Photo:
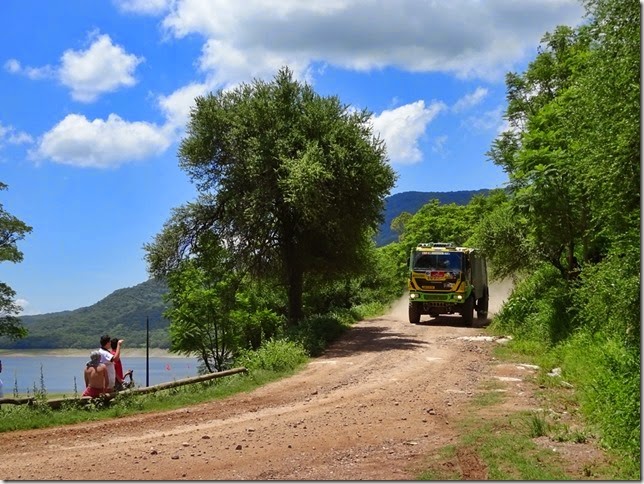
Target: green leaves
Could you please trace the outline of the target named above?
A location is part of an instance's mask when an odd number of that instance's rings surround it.
[[[17,242],[23,239],[33,229],[24,223],[4,210],[2,204],[0,204],[0,262],[7,261],[16,263],[22,261],[23,253],[17,249]],[[27,330],[21,325],[20,320],[16,315],[20,312],[21,308],[14,300],[15,292],[7,284],[0,282],[0,336],[6,336],[12,339],[18,339],[26,336]],[[7,187],[4,183],[0,182],[0,190],[5,190]]]
[[[214,248],[199,247],[204,234],[210,233],[233,254],[239,269],[250,271],[254,277],[273,279],[277,276],[289,289],[289,319],[295,324],[302,316],[302,290],[305,277],[322,276],[332,278],[360,269],[359,262],[372,230],[376,229],[380,221],[385,197],[394,184],[395,174],[387,162],[383,143],[373,137],[368,120],[371,114],[366,111],[354,112],[342,105],[337,97],[321,97],[308,85],[295,81],[290,70],[286,68],[279,71],[271,83],[257,80],[230,90],[198,98],[179,150],[180,166],[187,172],[199,191],[197,202],[178,209],[152,244],[146,246],[148,263],[152,273],[160,275],[170,272],[184,259],[195,253],[205,254]]]

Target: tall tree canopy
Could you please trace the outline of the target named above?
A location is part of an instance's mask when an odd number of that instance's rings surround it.
[[[17,242],[21,239],[33,229],[14,216],[5,211],[2,204],[0,204],[0,262],[6,261],[17,263],[23,260],[23,253],[17,248]],[[21,325],[20,320],[17,316],[21,308],[15,301],[15,291],[5,283],[0,282],[0,336],[6,336],[12,339],[16,339],[26,336],[26,329]],[[0,182],[0,190],[4,190],[8,187]]]
[[[372,234],[381,222],[384,200],[395,181],[395,174],[387,162],[385,144],[373,135],[369,112],[353,110],[334,96],[322,98],[309,86],[293,79],[290,71],[286,68],[279,71],[271,83],[257,80],[229,91],[198,97],[179,151],[180,165],[200,191],[197,200],[177,209],[152,244],[146,245],[149,270],[156,275],[163,275],[175,268],[183,258],[203,249],[199,241],[203,234],[214,234],[234,256],[238,267],[259,277],[278,277],[288,288],[288,314],[290,323],[297,323],[302,318],[302,293],[305,274],[331,277],[358,269]]]

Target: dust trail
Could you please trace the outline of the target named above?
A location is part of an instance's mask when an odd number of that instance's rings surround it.
[[[491,316],[499,312],[502,306],[508,298],[513,288],[514,284],[511,279],[504,279],[500,281],[491,282],[489,286],[489,306],[488,311],[490,316]]]
[[[409,296],[407,292],[398,300],[393,303],[389,311],[389,316],[396,320],[407,321],[408,315]]]

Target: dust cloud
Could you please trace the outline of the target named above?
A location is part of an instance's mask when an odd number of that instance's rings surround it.
[[[488,314],[491,316],[499,312],[502,306],[509,296],[514,286],[512,279],[503,279],[503,280],[490,283],[489,288],[489,301]]]

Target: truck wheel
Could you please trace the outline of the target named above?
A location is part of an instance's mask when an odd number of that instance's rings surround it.
[[[463,305],[462,318],[463,324],[467,326],[471,326],[473,321],[474,304],[475,302],[474,297],[472,294],[466,301]]]
[[[409,302],[409,322],[412,324],[418,324],[420,321],[421,314],[420,307],[420,303]]]
[[[489,298],[489,294],[487,289],[486,289],[483,296],[478,301],[476,309],[477,311],[477,319],[486,319],[488,314]]]

